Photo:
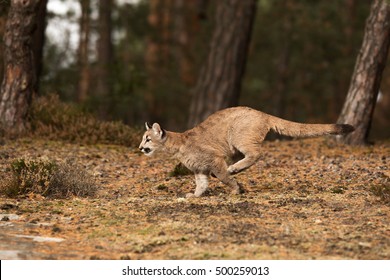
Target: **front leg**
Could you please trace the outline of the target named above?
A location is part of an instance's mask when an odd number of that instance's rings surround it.
[[[200,174],[195,174],[196,188],[194,194],[190,193],[189,192],[186,196],[187,198],[192,197],[198,197],[202,196],[207,189],[208,187],[208,176],[205,174],[204,174],[198,173]]]

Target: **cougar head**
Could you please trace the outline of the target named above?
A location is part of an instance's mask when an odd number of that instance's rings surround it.
[[[158,123],[154,123],[151,127],[147,122],[145,123],[146,131],[143,136],[139,149],[146,155],[150,156],[154,153],[164,148],[164,144],[166,140],[166,134],[165,130],[162,129]]]

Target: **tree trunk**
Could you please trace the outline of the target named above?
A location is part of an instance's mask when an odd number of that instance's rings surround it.
[[[289,0],[285,1],[280,1],[275,5],[278,5],[278,10],[282,11],[282,15],[287,10],[287,14],[281,17],[278,24],[276,31],[280,37],[279,42],[280,42],[279,47],[278,54],[276,58],[275,71],[276,75],[273,95],[274,103],[274,109],[273,114],[280,117],[286,117],[286,113],[288,94],[288,90],[289,80],[291,77],[291,73],[289,72],[291,57],[291,52],[292,40],[291,36],[286,36],[286,34],[290,34],[292,30],[293,20],[292,16],[295,12],[294,5],[293,1]]]
[[[151,32],[149,32],[147,38],[146,42],[145,61],[146,70],[148,75],[147,84],[147,89],[144,96],[145,102],[145,114],[143,117],[147,119],[156,119],[156,112],[157,106],[154,94],[156,87],[158,83],[160,59],[159,52],[160,54],[161,49],[159,40],[157,40],[159,27],[161,26],[161,21],[160,4],[161,6],[160,0],[149,0],[149,13],[147,19]]]
[[[6,25],[6,29],[4,39],[4,48],[5,71],[0,94],[0,125],[6,130],[11,133],[19,133],[24,131],[26,127],[26,117],[33,93],[35,81],[34,64],[32,50],[32,36],[36,26],[36,16],[40,1],[38,0],[12,0]]]
[[[173,51],[174,58],[177,62],[178,70],[180,79],[186,87],[193,87],[196,81],[195,66],[193,55],[195,52],[195,42],[199,33],[201,20],[205,18],[205,5],[204,0],[189,1],[187,0],[175,0],[174,7],[174,26],[173,39],[175,47]]]
[[[209,5],[209,0],[196,0],[197,10],[197,17],[200,19],[207,19],[207,9]]]
[[[89,53],[88,49],[89,45],[90,25],[90,0],[81,0],[80,3],[81,8],[80,29],[80,35],[78,53],[78,61],[80,74],[79,75],[79,80],[77,96],[78,101],[82,102],[87,100],[88,96],[89,89],[90,83],[90,72],[88,55]]]
[[[379,89],[383,70],[385,66],[390,42],[390,5],[387,0],[375,0],[372,5],[369,17],[367,19],[363,41],[361,49],[357,59],[349,90],[340,116],[338,120],[339,123],[347,123],[352,125],[356,128],[354,132],[341,138],[341,141],[348,144],[359,145],[367,143],[368,136]]]
[[[4,2],[6,3],[0,4],[0,39],[1,37],[0,46],[0,81],[4,80],[3,79],[4,71],[4,38],[6,22],[9,8],[9,2]]]
[[[112,0],[99,0],[99,14],[98,31],[99,35],[98,46],[98,61],[97,78],[96,82],[97,84],[96,93],[98,100],[99,107],[98,110],[102,117],[106,117],[108,113],[110,104],[109,103],[109,98],[108,98],[111,93],[111,65],[113,57],[112,52],[112,21],[111,17],[112,7]]]
[[[227,0],[225,1],[218,1],[216,12],[216,26],[211,41],[210,49],[206,63],[202,69],[196,85],[194,91],[190,109],[190,113],[188,125],[191,127],[202,121],[208,116],[218,110],[228,107],[237,105],[241,87],[241,81],[245,70],[246,60],[256,8],[256,0]]]
[[[344,22],[344,27],[342,30],[342,34],[344,38],[344,44],[341,53],[343,57],[348,58],[355,54],[356,45],[353,39],[356,32],[355,28],[357,19],[357,7],[358,3],[357,0],[344,0],[343,8],[342,12],[344,15],[343,19],[345,23]],[[345,77],[350,77],[350,68],[345,65],[342,66],[344,67],[340,67],[338,78],[334,84],[334,88],[333,97],[329,100],[330,102],[329,107],[333,109],[328,111],[328,119],[332,120],[333,119],[337,118],[342,106],[349,88],[349,80]],[[348,63],[350,60],[348,59]]]
[[[173,0],[149,0],[149,7],[148,22],[150,29],[147,39],[147,43],[145,55],[145,60],[146,70],[148,74],[147,89],[145,94],[146,110],[147,114],[146,118],[156,120],[161,116],[163,111],[158,99],[162,98],[158,95],[162,82],[167,76],[168,67],[167,68],[172,58],[170,41],[172,40],[172,22]]]
[[[33,35],[32,41],[32,45],[34,60],[34,66],[36,78],[35,80],[34,91],[36,93],[38,93],[39,87],[39,80],[42,70],[42,65],[43,51],[45,39],[45,31],[47,23],[46,20],[47,9],[46,8],[48,0],[41,0],[39,4],[37,15],[37,26]]]

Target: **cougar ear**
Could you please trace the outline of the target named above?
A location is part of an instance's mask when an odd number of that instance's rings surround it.
[[[153,127],[147,122],[145,122],[146,131],[147,130],[149,130]]]
[[[164,138],[165,136],[165,130],[162,129],[158,123],[154,123],[152,127],[153,130],[156,135],[160,136],[160,138]]]

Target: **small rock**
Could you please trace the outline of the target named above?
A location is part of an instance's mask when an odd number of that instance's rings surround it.
[[[2,221],[6,221],[19,220],[20,218],[20,216],[15,214],[0,214],[0,220]]]
[[[14,235],[17,237],[21,238],[25,238],[32,239],[32,241],[39,242],[61,242],[65,240],[63,238],[47,237],[41,236],[23,235]]]
[[[73,219],[72,217],[61,217],[61,220],[66,223],[70,223]]]
[[[361,247],[366,248],[371,248],[372,247],[371,243],[367,242],[360,242],[357,244]]]
[[[15,250],[1,250],[0,253],[0,259],[5,260],[17,260],[21,258],[20,255],[21,251]]]

